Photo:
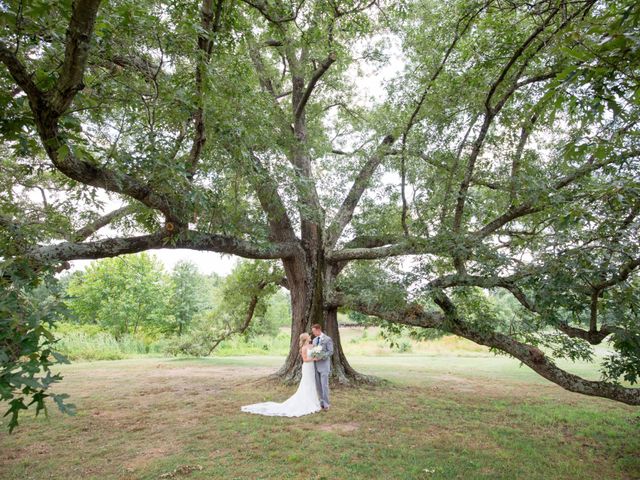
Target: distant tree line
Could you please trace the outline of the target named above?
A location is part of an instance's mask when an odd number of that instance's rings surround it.
[[[144,253],[104,259],[92,263],[84,270],[64,274],[61,279],[67,309],[60,320],[81,324],[95,324],[114,335],[118,339],[125,335],[142,333],[156,337],[167,336],[201,335],[203,329],[213,329],[223,332],[252,334],[255,330],[264,333],[274,333],[280,325],[287,325],[290,321],[288,294],[272,286],[268,289],[260,288],[249,277],[258,270],[270,268],[269,264],[259,265],[255,262],[240,262],[226,278],[215,273],[201,274],[194,262],[180,261],[168,272],[154,255]],[[236,324],[240,322],[251,302],[251,289],[260,290],[260,299],[249,326],[240,332]]]

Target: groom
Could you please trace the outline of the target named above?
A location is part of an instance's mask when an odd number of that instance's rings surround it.
[[[314,336],[313,345],[322,347],[322,354],[321,358],[314,358],[316,379],[316,386],[320,400],[321,408],[326,411],[330,408],[329,399],[329,377],[331,366],[331,359],[334,349],[332,339],[323,333],[321,325],[315,323],[312,327],[312,332]]]

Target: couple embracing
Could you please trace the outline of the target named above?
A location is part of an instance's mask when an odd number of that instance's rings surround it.
[[[302,376],[297,391],[289,398],[282,403],[272,402],[265,402],[244,406],[240,409],[245,412],[271,416],[280,416],[295,417],[314,413],[321,410],[325,411],[330,408],[329,397],[329,377],[331,366],[331,358],[333,354],[333,342],[331,338],[322,332],[320,324],[314,324],[312,328],[313,338],[306,332],[300,335],[299,340],[300,354],[303,360],[302,369]]]

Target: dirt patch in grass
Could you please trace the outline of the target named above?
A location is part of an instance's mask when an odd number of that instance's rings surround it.
[[[452,388],[459,391],[470,392],[477,392],[483,389],[483,385],[480,383],[466,379],[462,377],[448,374],[440,375],[432,377],[432,380],[436,382],[441,384],[445,384],[448,388]]]
[[[159,459],[163,459],[179,450],[175,447],[167,444],[162,446],[157,446],[147,447],[137,453],[135,457],[125,462],[124,465],[126,471],[131,472],[142,469]]]
[[[309,430],[329,432],[336,433],[348,433],[353,432],[361,428],[359,423],[353,422],[348,422],[344,423],[335,423],[314,425],[310,428],[302,428],[305,430]]]
[[[149,377],[164,376],[170,377],[177,371],[181,378],[196,377],[226,377],[230,378],[249,377],[261,377],[274,371],[273,367],[262,367],[258,366],[252,367],[222,366],[213,365],[193,366],[182,366],[177,363],[159,363],[154,370],[149,370],[144,374]]]
[[[345,433],[354,432],[360,428],[359,424],[353,422],[351,423],[334,424],[324,425],[319,426],[320,430],[334,432]]]

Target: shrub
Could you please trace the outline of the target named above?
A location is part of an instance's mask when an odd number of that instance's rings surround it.
[[[408,353],[412,351],[412,344],[410,340],[404,338],[400,340],[395,344],[395,347],[399,353]]]

